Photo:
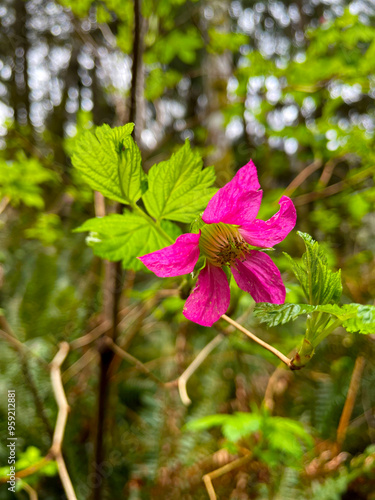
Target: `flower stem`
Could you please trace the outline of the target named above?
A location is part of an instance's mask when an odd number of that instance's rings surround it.
[[[276,356],[284,363],[290,368],[293,369],[291,360],[277,349],[260,339],[241,325],[229,317],[224,314],[220,317],[242,332],[254,341],[267,350]]]

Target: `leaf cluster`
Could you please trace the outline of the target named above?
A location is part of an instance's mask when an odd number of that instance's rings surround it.
[[[309,432],[305,429],[301,423],[291,419],[272,416],[266,412],[257,410],[251,413],[237,412],[233,414],[222,414],[210,415],[189,421],[185,426],[185,430],[196,431],[202,431],[210,429],[213,427],[220,427],[223,435],[226,439],[225,445],[229,445],[234,450],[233,446],[240,441],[248,441],[251,436],[253,437],[257,436],[257,443],[254,447],[254,441],[251,447],[254,454],[266,460],[270,465],[281,462],[279,454],[283,455],[286,463],[292,464],[295,460],[300,460],[305,451],[313,447],[314,442]]]
[[[299,263],[286,254],[285,254],[307,298],[308,304],[301,304],[287,303],[279,305],[265,303],[257,304],[254,312],[261,322],[271,327],[284,324],[290,321],[294,321],[302,315],[307,315],[308,319],[306,337],[315,347],[333,328],[342,325],[348,332],[367,334],[375,332],[375,306],[371,305],[351,304],[338,305],[342,293],[341,274],[340,270],[335,272],[330,269],[327,262],[327,258],[321,246],[309,234],[298,232],[299,236],[304,240],[306,250]]]
[[[92,189],[99,191],[106,197],[129,207],[121,214],[113,214],[100,218],[90,219],[74,231],[91,231],[87,241],[97,256],[114,261],[122,261],[123,268],[136,270],[145,269],[137,257],[164,247],[173,242],[179,234],[179,227],[170,221],[188,223],[197,218],[215,192],[211,186],[215,179],[214,167],[209,167],[202,170],[203,163],[199,154],[192,151],[188,141],[167,160],[154,165],[146,176],[142,168],[142,160],[140,150],[131,136],[133,123],[112,129],[107,124],[97,128],[93,131],[87,131],[79,138],[71,161]],[[142,198],[147,214],[137,203]]]
[[[306,250],[301,259],[301,263],[298,263],[287,254],[285,254],[289,260],[292,269],[296,277],[300,283],[310,305],[337,303],[340,300],[342,292],[341,275],[341,271],[334,272],[330,270],[327,264],[327,259],[321,246],[307,233],[298,232],[297,234],[302,238],[305,244]]]

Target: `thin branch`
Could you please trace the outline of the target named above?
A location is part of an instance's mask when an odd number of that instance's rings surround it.
[[[187,406],[191,404],[191,400],[188,395],[186,386],[187,382],[191,376],[198,368],[212,351],[214,350],[216,346],[220,344],[224,338],[224,335],[221,333],[215,337],[203,348],[195,359],[181,375],[178,379],[178,387],[181,400],[183,404]]]
[[[48,463],[53,460],[53,455],[49,452],[47,455],[37,462],[29,466],[24,469],[18,471],[17,470],[15,475],[17,479],[21,479],[29,476],[40,470],[42,468]],[[5,476],[0,478],[0,484],[8,481],[8,478],[9,477]]]
[[[0,215],[2,214],[10,202],[10,199],[8,197],[4,196],[0,202]]]
[[[291,372],[286,369],[285,365],[279,363],[279,365],[269,378],[264,397],[263,403],[266,409],[271,413],[273,411],[275,403],[274,399],[276,388],[279,384],[281,378],[284,377],[285,381],[284,387],[286,391],[291,375]]]
[[[339,424],[337,432],[336,442],[334,446],[334,455],[337,455],[341,450],[346,434],[350,419],[354,406],[357,395],[360,385],[361,378],[363,371],[365,363],[365,358],[362,356],[358,356],[355,363],[346,399],[343,410],[341,415]]]
[[[11,330],[7,326],[7,332],[4,326],[4,318],[0,316],[1,321],[0,322],[3,329],[0,329],[0,337],[9,342],[18,352],[22,352],[30,354],[36,358],[45,368],[48,368],[48,362],[31,349],[25,344],[19,341],[15,336]]]
[[[70,343],[70,349],[74,350],[89,344],[98,338],[109,330],[111,323],[109,320],[105,320],[90,332],[83,336],[71,342]]]
[[[239,467],[240,467],[248,462],[252,459],[252,453],[249,452],[246,456],[237,459],[232,462],[221,467],[203,476],[203,480],[205,484],[210,500],[217,500],[216,493],[212,483],[212,480],[221,476]]]
[[[258,344],[276,356],[284,363],[290,368],[292,368],[291,360],[277,349],[260,339],[241,325],[229,317],[224,314],[220,317],[236,328],[242,332]]]
[[[322,166],[322,159],[315,159],[312,163],[303,169],[293,180],[287,187],[284,192],[285,195],[290,196],[306,179]]]
[[[50,373],[52,386],[58,408],[58,412],[52,444],[50,452],[54,457],[57,463],[59,475],[68,500],[77,500],[65,463],[62,453],[62,446],[69,408],[61,378],[61,367],[69,351],[70,347],[67,342],[62,342],[58,351],[51,363],[50,368]]]
[[[33,488],[27,483],[23,481],[22,482],[22,489],[23,489],[28,493],[30,500],[38,500],[38,496],[36,490]]]
[[[318,191],[314,191],[297,197],[292,200],[296,206],[300,206],[309,203],[318,199],[329,197],[357,184],[364,180],[374,171],[374,167],[372,166],[362,171],[355,175],[344,180],[338,182]]]
[[[339,163],[344,160],[345,160],[345,154],[343,157],[339,156],[340,157],[333,158],[326,163],[324,167],[318,183],[318,185],[322,186],[323,187],[327,186],[333,174],[334,170],[338,163]]]
[[[62,379],[64,383],[65,383],[75,376],[95,359],[97,359],[98,355],[97,349],[91,348],[86,352],[62,374]]]
[[[141,371],[150,377],[156,383],[161,386],[165,386],[165,383],[152,373],[143,363],[133,356],[119,347],[111,338],[107,337],[106,339],[106,343],[113,351],[116,354],[123,359],[128,361],[130,363],[135,366]]]

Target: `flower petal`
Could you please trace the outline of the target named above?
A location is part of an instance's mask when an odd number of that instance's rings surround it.
[[[245,240],[250,244],[254,246],[266,248],[272,247],[284,239],[295,226],[297,217],[294,205],[291,199],[285,196],[284,196],[279,200],[280,210],[272,217],[268,221],[256,220],[250,224],[246,224],[238,230]]]
[[[230,289],[226,275],[222,269],[211,265],[207,264],[200,273],[195,288],[186,301],[183,312],[184,316],[190,320],[203,326],[211,326],[228,310],[230,299]]]
[[[277,304],[284,304],[286,292],[280,273],[278,269],[269,256],[262,252],[258,251],[250,251],[246,260],[242,262],[237,258],[235,264],[231,266],[232,273],[239,287],[250,294],[256,302],[267,302]]]
[[[160,250],[150,253],[138,258],[145,266],[159,277],[169,277],[187,274],[193,271],[199,257],[199,245],[200,231],[199,234],[188,233],[182,235],[177,238],[175,243]]]
[[[252,222],[258,213],[262,197],[262,191],[258,191],[260,187],[258,180],[256,168],[253,162],[251,161],[240,169],[231,181],[218,191],[209,202],[207,207],[203,214],[202,218],[205,223],[216,223],[220,222],[237,225],[241,225]]]

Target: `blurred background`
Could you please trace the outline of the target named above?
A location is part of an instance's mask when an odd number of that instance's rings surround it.
[[[48,454],[57,413],[47,368],[60,342],[76,340],[102,323],[104,263],[85,244],[85,236],[71,231],[96,213],[94,195],[69,162],[77,135],[104,123],[118,127],[131,118],[131,95],[136,94],[136,135],[146,171],[154,164],[169,157],[187,138],[202,155],[206,166],[214,164],[220,188],[252,157],[265,195],[260,218],[267,218],[277,211],[281,194],[291,196],[298,210],[297,230],[308,232],[323,245],[330,265],[342,269],[344,301],[373,305],[375,288],[374,143],[375,117],[375,6],[372,0],[227,1],[223,0],[61,0],[0,0],[0,276],[1,286],[0,431],[6,437],[6,390],[17,389],[17,453],[19,470],[40,462]],[[202,476],[237,458],[236,451],[218,429],[193,432],[182,429],[190,419],[218,413],[257,412],[265,403],[273,416],[302,422],[315,441],[312,450],[286,444],[284,430],[242,436],[244,448],[255,450],[254,459],[213,481],[218,499],[374,499],[374,382],[374,336],[353,336],[340,329],[321,344],[309,366],[296,373],[276,369],[278,360],[237,333],[228,334],[187,383],[192,405],[184,407],[175,388],[161,387],[126,361],[114,357],[108,394],[103,463],[93,466],[97,436],[99,357],[96,343],[71,351],[63,367],[63,383],[71,407],[62,450],[78,498],[208,499]],[[218,331],[189,323],[182,315],[183,300],[176,293],[166,298],[163,290],[177,290],[179,279],[160,280],[150,273],[127,271],[120,305],[119,344],[164,381],[175,380]],[[250,296],[235,290],[229,314],[286,354],[298,345],[304,333],[304,320],[266,330],[251,314],[254,304]],[[65,498],[53,460],[21,479],[15,497],[52,500]],[[303,252],[302,242],[293,231],[272,255],[287,285],[287,302],[304,300],[281,251],[298,258]],[[331,452],[357,357],[362,359],[354,405],[339,456]],[[0,483],[6,476],[8,451],[5,438],[0,441]],[[15,496],[0,484],[0,500]],[[135,65],[138,69],[137,89],[132,88]]]

